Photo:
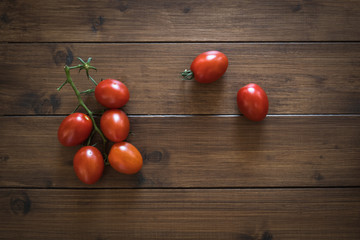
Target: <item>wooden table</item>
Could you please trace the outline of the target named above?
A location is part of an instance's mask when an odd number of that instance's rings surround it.
[[[0,239],[236,239],[241,240],[320,239],[360,239],[360,2],[331,0],[238,1],[234,0],[212,1],[186,0],[182,1],[138,0],[133,1],[5,0],[0,2],[0,126]],[[56,140],[59,123],[76,107],[77,99],[68,85],[59,92],[55,89],[65,80],[63,65],[78,65],[77,57],[93,59],[92,64],[99,69],[92,74],[96,80],[111,78],[121,79],[128,87],[132,96],[124,109],[130,118],[131,132],[127,140],[139,148],[144,158],[144,166],[139,174],[128,176],[119,173],[107,166],[103,176],[96,185],[85,185],[76,178],[71,161],[79,147],[64,147]],[[181,79],[179,73],[189,67],[195,55],[208,50],[220,50],[229,57],[229,69],[221,80],[207,85]],[[260,123],[249,122],[239,113],[236,103],[237,89],[253,81],[266,89],[270,104],[268,117]],[[77,87],[84,90],[92,86],[83,73],[72,73]],[[91,95],[83,97],[90,108],[99,113],[102,108]]]

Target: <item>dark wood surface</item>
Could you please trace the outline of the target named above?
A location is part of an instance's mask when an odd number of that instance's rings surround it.
[[[85,190],[81,189],[55,189],[50,191],[46,189],[0,190],[0,212],[3,216],[7,216],[7,221],[2,221],[0,226],[3,236],[7,239],[138,239],[259,239],[358,239],[360,232],[357,222],[360,211],[360,193],[351,189],[316,189],[155,189],[139,189],[135,190],[123,189],[118,190],[108,189]]]
[[[8,0],[0,2],[2,9],[0,35],[4,41],[22,42],[147,42],[190,41],[194,42],[205,41],[317,41],[359,41],[360,31],[358,24],[360,20],[360,3],[356,0],[342,1],[332,0],[328,1],[314,0],[305,0],[301,1],[287,0],[272,2],[265,0],[245,1],[225,0],[221,1],[211,0],[189,0],[171,1],[155,0],[151,1],[143,0],[124,1],[120,0],[90,1],[83,1],[76,3],[70,0],[60,0],[56,3],[44,0],[35,1],[17,0]]]
[[[235,239],[239,240],[330,239],[360,239],[360,2],[356,1],[262,1],[159,1],[67,1],[43,1],[5,0],[0,3],[0,239]],[[138,147],[144,159],[144,165],[140,173],[130,176],[120,174],[106,166],[103,177],[94,185],[84,185],[75,177],[71,160],[79,147],[64,148],[57,140],[57,129],[60,123],[76,106],[76,97],[68,85],[57,93],[56,89],[65,79],[63,65],[78,65],[77,57],[91,58],[98,71],[93,73],[94,79],[115,78],[122,80],[130,90],[130,100],[124,109],[130,118],[131,132],[127,140]],[[223,51],[229,57],[229,68],[221,80],[207,85],[181,80],[179,73],[189,67],[194,57],[200,53],[212,49]],[[237,111],[236,94],[238,89],[249,82],[259,83],[269,95],[269,115],[263,122],[255,123],[247,120]],[[73,77],[80,90],[91,87],[84,74],[74,72]],[[84,96],[85,103],[99,115],[103,109],[94,99],[93,95]]]
[[[355,114],[360,112],[360,85],[359,77],[360,59],[360,43],[318,43],[314,44],[294,43],[231,43],[209,44],[202,43],[121,44],[84,44],[80,43],[68,44],[4,44],[0,46],[0,65],[3,75],[8,81],[1,81],[0,100],[7,103],[0,106],[0,113],[7,115],[24,115],[67,114],[72,111],[77,104],[77,99],[70,87],[64,87],[60,93],[54,91],[65,79],[63,64],[78,64],[76,55],[86,59],[89,55],[94,56],[93,64],[100,70],[93,77],[121,79],[129,88],[131,99],[124,109],[130,114],[238,114],[236,102],[236,93],[240,87],[250,82],[257,83],[267,90],[270,103],[269,114],[342,114],[351,113]],[[217,49],[227,53],[230,62],[228,69],[222,79],[212,84],[205,85],[192,81],[181,81],[180,72],[189,67],[193,58],[202,51]],[[84,74],[75,74],[73,78],[78,87],[83,90],[92,86]],[[91,96],[87,103],[93,104],[92,109],[101,111]]]
[[[78,148],[67,148],[59,145],[56,134],[59,125],[64,117],[29,117],[1,117],[0,124],[6,128],[0,128],[0,148],[2,152],[3,166],[0,170],[3,187],[49,187],[82,188],[86,187],[97,188],[121,188],[132,187],[139,188],[216,187],[298,187],[309,186],[313,187],[350,186],[360,186],[359,170],[360,116],[354,116],[295,116],[271,116],[261,123],[253,123],[239,116],[227,117],[203,116],[185,117],[181,116],[173,117],[145,117],[130,116],[131,132],[128,141],[139,147],[145,161],[144,165],[140,173],[133,176],[121,175],[109,167],[101,181],[94,185],[86,186],[77,180],[72,168],[72,157]]]

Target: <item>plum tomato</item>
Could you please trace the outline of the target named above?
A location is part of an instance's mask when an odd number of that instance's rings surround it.
[[[228,65],[228,59],[224,53],[217,51],[209,51],[202,53],[195,58],[192,63],[190,67],[190,73],[189,71],[190,76],[195,78],[195,80],[201,83],[210,83],[215,81],[222,77],[222,75],[226,72]]]
[[[124,106],[129,100],[130,95],[128,89],[125,84],[117,80],[113,79],[107,79],[102,81],[96,86],[95,91],[95,97],[98,102],[105,107],[110,109],[115,108],[120,108]]]
[[[93,128],[93,124],[91,119],[90,118],[90,117],[85,114],[81,113],[72,113],[63,120],[58,129],[58,139],[61,144],[65,146],[75,146],[80,144],[86,140],[90,135]]]
[[[92,146],[86,146],[79,149],[75,155],[73,160],[73,164],[74,170],[78,178],[83,182],[87,184],[93,184],[98,181],[101,177],[103,173],[104,167],[104,162],[103,157],[100,151],[96,148]]]
[[[121,142],[119,143],[115,143],[111,148],[108,157],[109,162],[112,167],[117,171],[121,173],[128,174],[134,174],[141,170],[143,164],[143,160],[142,156],[136,147],[130,143],[126,142]]]
[[[129,120],[127,116],[122,110],[118,109],[111,109],[104,112],[100,119],[100,126],[101,130],[107,139],[108,139],[113,142],[120,142],[126,139],[129,133],[130,127],[130,125]]]
[[[241,88],[240,88],[237,94],[237,104],[240,111],[244,116],[250,120],[255,121],[260,121],[262,120],[267,116],[269,104],[267,95],[265,91],[261,87],[256,84],[251,83]]]

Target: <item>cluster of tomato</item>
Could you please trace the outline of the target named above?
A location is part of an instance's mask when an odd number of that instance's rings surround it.
[[[228,65],[228,59],[225,54],[218,51],[209,51],[201,54],[196,57],[193,61],[190,67],[190,70],[185,70],[181,75],[186,79],[191,79],[193,78],[197,81],[201,83],[209,83],[213,82],[217,80],[226,72]],[[266,92],[258,85],[254,83],[250,83],[245,86],[239,89],[237,93],[237,104],[240,111],[245,117],[253,121],[259,121],[263,120],[266,116],[268,112],[268,105],[269,107],[268,98]]]
[[[130,128],[129,120],[125,112],[119,109],[129,101],[129,91],[125,84],[117,80],[111,79],[107,79],[100,82],[95,89],[95,97],[97,101],[107,109],[102,115],[100,119],[100,128],[102,133],[106,139],[114,143],[111,148],[107,157],[109,164],[118,172],[126,174],[135,174],[140,170],[143,164],[142,156],[136,147],[130,143],[124,141],[128,136]],[[83,182],[88,184],[92,184],[98,181],[102,176],[104,168],[104,159],[102,154],[95,146],[82,146],[75,155],[73,161],[74,170],[78,178]],[[63,120],[58,129],[58,138],[61,144],[65,146],[75,146],[80,144],[90,137],[94,127],[97,127],[93,121],[88,115],[81,113],[72,113]]]
[[[122,82],[112,79],[107,79],[100,82],[95,89],[95,97],[97,101],[107,109],[102,115],[100,121],[100,129],[98,129],[93,117],[82,113],[73,113],[66,117],[62,122],[58,130],[58,138],[61,144],[65,146],[76,146],[88,139],[88,144],[78,150],[74,157],[73,162],[74,169],[77,176],[81,181],[88,184],[92,184],[98,181],[103,174],[104,166],[104,162],[108,162],[116,171],[126,174],[135,174],[142,168],[143,162],[142,156],[135,146],[130,143],[124,141],[128,136],[130,128],[129,120],[127,116],[120,108],[124,106],[129,100],[129,93],[128,89]],[[183,78],[189,80],[193,78],[200,83],[210,83],[219,79],[226,72],[228,65],[228,58],[222,53],[218,51],[208,51],[197,56],[193,61],[189,70],[185,70],[182,74]],[[240,111],[244,116],[253,121],[260,121],[264,119],[268,112],[268,99],[264,90],[256,84],[250,83],[238,90],[237,95],[237,104]],[[101,152],[95,146],[89,146],[89,141],[94,128],[102,135],[104,142],[108,140],[114,143],[109,152],[105,161]]]

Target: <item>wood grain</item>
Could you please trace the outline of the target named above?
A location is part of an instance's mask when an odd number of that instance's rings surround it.
[[[88,1],[0,0],[0,239],[88,239],[93,240],[130,239],[198,239],[278,240],[298,239],[341,240],[360,239],[360,27],[360,0],[288,0],[272,1],[262,0],[186,0],[172,1],[120,0]],[[124,82],[130,90],[130,100],[124,109],[130,116],[131,132],[127,140],[140,149],[145,164],[138,174],[129,176],[118,173],[108,166],[99,182],[89,186],[79,181],[75,175],[72,163],[73,156],[80,147],[62,147],[57,139],[57,129],[63,118],[78,105],[71,88],[66,85],[60,93],[55,90],[65,79],[63,65],[78,65],[77,57],[91,58],[98,71],[93,73],[95,79],[115,78]],[[228,56],[230,65],[224,77],[215,83],[206,85],[180,79],[180,74],[198,54],[208,50],[220,50]],[[236,104],[236,94],[239,88],[252,81],[266,89],[270,103],[269,116],[260,123],[251,122],[240,116]],[[92,87],[83,73],[72,75],[80,91]],[[104,109],[95,100],[93,95],[82,96],[98,117]]]
[[[269,114],[325,114],[360,113],[360,44],[231,44],[227,43],[213,44],[205,44],[4,44],[0,45],[0,69],[2,69],[2,77],[0,83],[0,101],[4,103],[0,105],[0,115],[26,115],[69,114],[77,104],[77,100],[71,88],[66,85],[59,94],[56,89],[65,79],[63,68],[64,64],[73,65],[79,64],[76,57],[88,58],[93,57],[93,65],[99,69],[94,75],[95,79],[115,78],[123,81],[130,89],[130,100],[124,110],[130,114],[239,114],[236,103],[236,94],[239,88],[251,82],[255,82],[264,88],[268,95],[270,103]],[[196,55],[204,51],[216,48],[228,55],[230,64],[223,78],[212,84],[201,84],[194,81],[182,81],[179,73],[189,66]],[[79,76],[75,70],[73,77],[80,90],[84,90],[93,87],[82,72]],[[102,107],[98,105],[92,95],[85,98],[90,107],[96,112],[102,112]]]
[[[236,189],[188,189],[148,190],[144,189],[122,190],[82,190],[64,189],[50,190],[28,189],[0,189],[0,226],[1,238],[6,239],[163,239],[204,239],[269,240],[273,239],[282,240],[292,239],[347,240],[359,239],[360,235],[358,224],[360,220],[360,189],[275,189],[271,190],[263,189],[258,190],[250,189],[246,190]]]
[[[57,139],[57,128],[64,117],[0,117],[0,151],[1,155],[0,168],[0,186],[5,187],[76,188],[78,187],[115,188],[210,187],[288,187],[311,186],[360,186],[359,144],[360,140],[360,116],[344,117],[337,116],[269,117],[260,123],[254,123],[240,117],[130,117],[131,131],[128,141],[138,147],[144,157],[144,166],[138,174],[129,176],[120,174],[110,167],[106,168],[103,178],[96,185],[86,186],[77,179],[73,171],[72,160],[77,148],[62,147]]]
[[[265,0],[247,1],[226,0],[222,1],[208,0],[204,1],[192,0],[170,1],[153,0],[119,1],[112,0],[100,1],[81,1],[78,5],[69,0],[47,1],[6,0],[0,2],[0,41],[17,42],[141,42],[154,41],[158,42],[169,41],[360,41],[359,17],[360,5],[357,0],[345,1],[332,0],[328,1],[317,0],[309,1],[302,1],[286,0],[271,2]]]

